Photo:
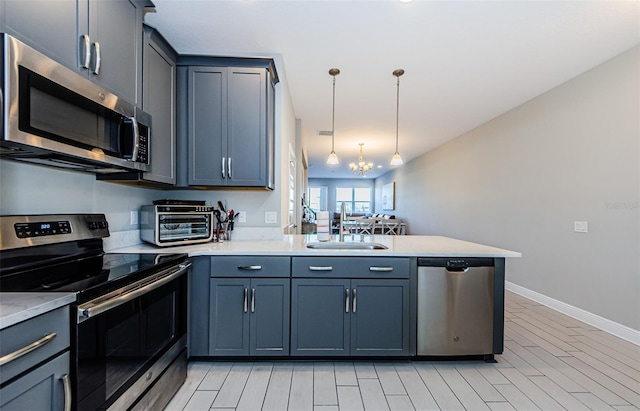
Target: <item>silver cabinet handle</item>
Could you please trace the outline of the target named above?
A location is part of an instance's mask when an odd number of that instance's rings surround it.
[[[232,160],[229,156],[228,161],[228,178],[231,178],[232,176],[232,165],[231,160]]]
[[[240,270],[251,270],[255,271],[263,269],[261,265],[249,265],[247,266],[238,266],[237,268]]]
[[[248,289],[246,288],[244,288],[244,304],[243,302],[244,313],[247,313],[248,309]]]
[[[13,352],[0,357],[0,367],[23,356],[37,349],[50,342],[58,335],[54,332],[52,332],[32,343],[17,350]]]
[[[94,44],[94,49],[96,54],[95,59],[95,63],[93,72],[95,75],[99,75],[100,70],[101,66],[101,56],[100,45],[97,41]]]
[[[71,411],[71,387],[70,378],[68,374],[65,374],[60,377],[60,380],[62,380],[64,392],[64,406],[63,410],[66,411]]]
[[[349,290],[347,287],[345,290],[345,312],[348,313],[349,313],[349,299],[350,293],[349,295]]]
[[[170,268],[161,272],[150,278],[142,280],[112,292],[103,297],[88,302],[82,305],[78,306],[78,313],[77,322],[78,324],[94,316],[119,306],[161,286],[177,278],[186,272],[191,265],[191,263],[177,265],[177,268]]]
[[[80,54],[84,54],[84,62],[80,65],[84,69],[88,69],[90,68],[91,58],[91,43],[90,38],[87,34],[83,34],[85,35],[82,35],[83,46],[83,50]]]
[[[334,267],[330,266],[309,266],[309,270],[312,271],[332,271]]]
[[[222,173],[222,177],[223,179],[226,178],[226,158],[224,157],[222,157],[222,167],[221,169]]]
[[[374,266],[370,266],[369,269],[369,271],[374,272],[391,272],[395,269],[392,267],[386,267]]]
[[[251,312],[254,313],[255,311],[255,288],[252,288],[251,303]]]
[[[357,307],[357,291],[355,288],[352,290],[353,294],[353,307],[352,312],[355,313],[356,313]]]

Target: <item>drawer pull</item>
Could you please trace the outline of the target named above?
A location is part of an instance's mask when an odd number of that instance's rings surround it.
[[[57,334],[53,332],[26,346],[4,356],[0,358],[0,367],[27,354],[44,345],[48,343],[54,339]]]
[[[263,269],[261,265],[249,265],[247,266],[238,266],[237,268],[240,270],[250,270],[255,271]]]
[[[312,271],[332,271],[334,267],[330,266],[309,266],[309,270]]]
[[[374,272],[391,272],[395,269],[392,267],[388,267],[374,266],[370,266],[369,269],[369,271]]]

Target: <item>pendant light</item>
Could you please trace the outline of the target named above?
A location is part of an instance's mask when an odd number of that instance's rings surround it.
[[[399,90],[400,78],[404,73],[404,69],[398,69],[393,71],[393,76],[397,77],[397,99],[396,122],[396,141],[395,152],[392,157],[390,161],[390,166],[398,166],[403,165],[403,160],[398,150],[398,140],[399,118]]]
[[[335,119],[335,77],[340,74],[340,70],[336,68],[329,69],[329,73],[333,78],[333,99],[332,108],[333,106],[332,113],[332,127],[331,131],[332,139],[332,147],[331,152],[328,157],[326,163],[329,165],[339,165],[339,160],[335,152],[334,147],[335,127],[334,129]]]

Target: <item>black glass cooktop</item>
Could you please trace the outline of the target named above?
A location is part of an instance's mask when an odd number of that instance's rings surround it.
[[[43,266],[42,264],[9,274],[5,273],[0,279],[0,291],[15,291],[42,292],[47,291],[70,292],[79,292],[79,301],[85,301],[95,296],[118,288],[186,260],[187,254],[127,254],[109,253],[100,255],[81,257],[73,260],[50,264]]]

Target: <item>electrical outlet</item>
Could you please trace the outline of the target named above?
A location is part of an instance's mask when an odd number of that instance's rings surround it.
[[[240,223],[246,223],[246,215],[247,217],[246,211],[237,211],[237,213],[239,213],[237,222]]]
[[[268,224],[276,224],[277,222],[277,212],[273,211],[269,212],[265,212],[265,223]]]
[[[589,232],[588,231],[588,222],[586,221],[574,221],[574,232],[585,233]]]
[[[138,217],[138,211],[136,210],[130,210],[130,225],[138,225],[139,220]]]

